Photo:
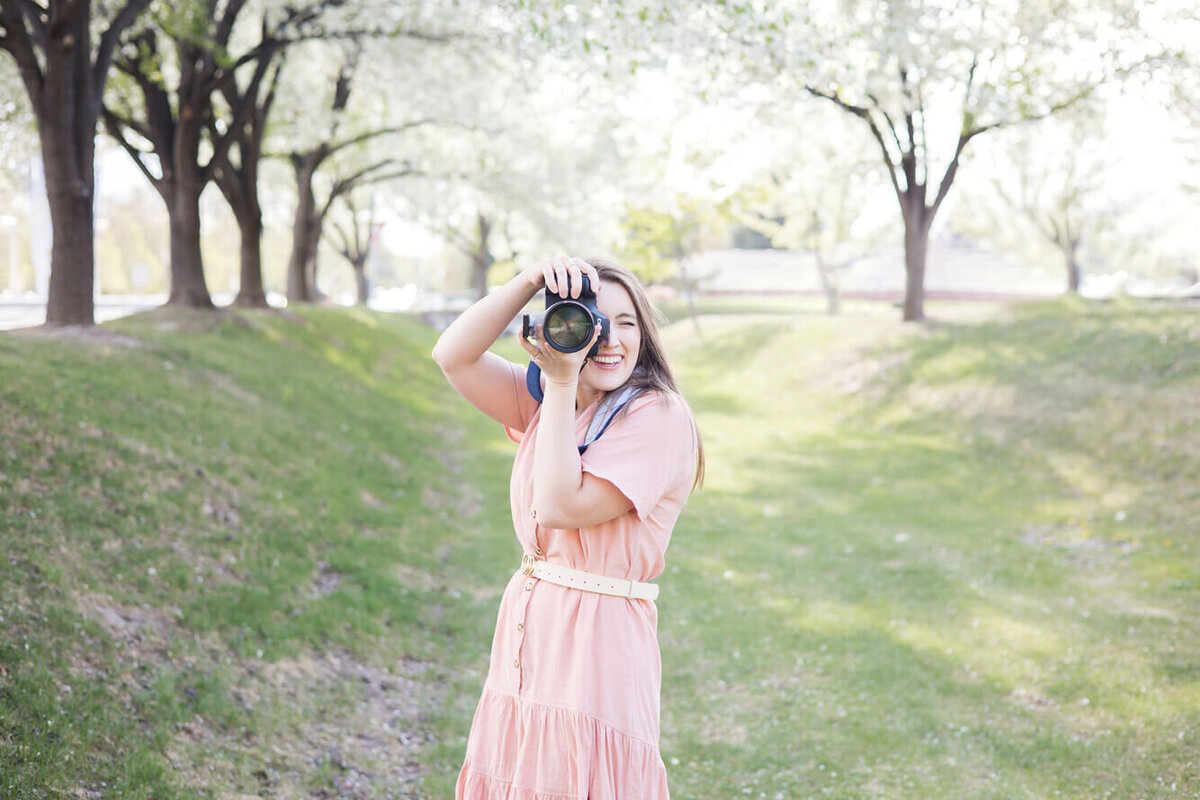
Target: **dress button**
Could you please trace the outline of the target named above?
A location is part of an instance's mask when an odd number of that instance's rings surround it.
[[[518,632],[523,632],[524,628],[524,627],[523,623],[519,623],[518,622],[517,627]]]
[[[533,587],[533,583],[532,582],[528,582],[525,586],[525,590],[527,591],[531,591]]]
[[[540,547],[535,548],[535,555],[540,558],[544,557],[544,553]]]
[[[513,664],[514,668],[518,668],[519,670],[520,664],[519,659],[514,659]]]

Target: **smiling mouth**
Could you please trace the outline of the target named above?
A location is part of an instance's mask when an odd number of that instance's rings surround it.
[[[618,366],[625,358],[619,355],[597,355],[592,360],[595,365],[602,369],[612,369]]]

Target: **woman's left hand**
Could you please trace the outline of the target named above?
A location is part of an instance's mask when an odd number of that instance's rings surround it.
[[[518,333],[518,339],[535,364],[539,366],[548,385],[552,384],[575,386],[579,375],[586,362],[588,353],[600,336],[600,329],[598,325],[589,346],[571,353],[564,353],[554,348],[545,340],[541,323],[536,328],[537,341],[536,345]]]

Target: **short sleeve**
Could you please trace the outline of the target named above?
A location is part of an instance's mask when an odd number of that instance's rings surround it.
[[[509,366],[512,374],[512,387],[504,391],[513,391],[520,413],[521,425],[519,429],[508,426],[504,426],[505,433],[512,442],[520,443],[539,407],[538,403],[530,394],[526,385],[526,379],[527,367],[509,362]]]
[[[644,520],[667,494],[690,485],[695,467],[696,437],[692,415],[681,398],[648,392],[633,401],[627,413],[613,422],[598,440],[591,444],[582,457],[582,470],[612,483],[632,502],[639,517]]]

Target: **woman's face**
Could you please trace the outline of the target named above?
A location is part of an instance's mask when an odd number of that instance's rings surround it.
[[[610,319],[610,332],[608,337],[600,340],[597,354],[589,359],[580,375],[580,383],[595,391],[608,392],[618,388],[629,378],[638,361],[642,334],[633,302],[625,287],[616,282],[602,281],[602,289],[596,294],[598,310]]]

